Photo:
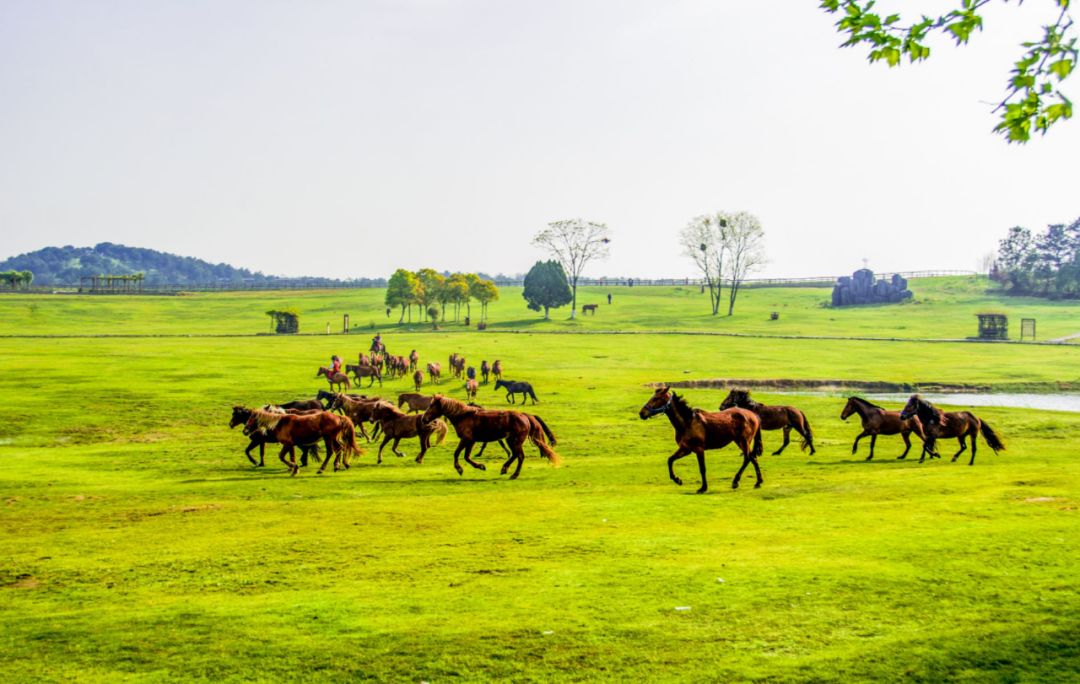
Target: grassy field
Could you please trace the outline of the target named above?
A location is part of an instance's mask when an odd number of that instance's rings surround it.
[[[1001,455],[982,447],[976,464],[897,461],[899,438],[881,438],[873,463],[849,452],[858,425],[839,421],[842,399],[759,394],[760,401],[799,402],[813,425],[819,450],[812,458],[795,447],[762,460],[765,485],[732,491],[728,484],[739,462],[732,449],[709,453],[710,494],[698,497],[694,459],[681,462],[682,489],[667,480],[665,458],[675,449],[667,421],[637,419],[651,382],[713,377],[803,378],[998,383],[1080,380],[1080,350],[1070,346],[772,339],[650,334],[705,329],[806,334],[943,337],[971,334],[974,310],[996,307],[1067,334],[1077,307],[979,296],[980,284],[957,280],[927,283],[919,304],[838,312],[818,307],[819,290],[751,290],[732,319],[711,320],[698,296],[667,290],[618,290],[594,321],[536,323],[509,292],[491,315],[501,326],[532,331],[628,329],[641,336],[384,331],[388,346],[444,361],[450,352],[505,361],[508,377],[533,381],[542,402],[533,408],[557,433],[564,467],[550,468],[531,447],[519,481],[469,469],[459,478],[450,465],[454,439],[430,452],[423,465],[391,456],[377,467],[370,447],[349,472],[289,476],[270,452],[264,470],[250,467],[241,451],[247,440],[226,428],[230,406],[306,397],[322,386],[311,376],[332,352],[351,359],[370,336],[0,339],[0,551],[0,647],[10,681],[391,680],[487,679],[848,681],[853,680],[1069,681],[1080,677],[1080,595],[1077,590],[1080,414],[977,408],[1009,445]],[[379,294],[365,291],[282,295],[213,295],[165,298],[0,297],[0,334],[81,332],[242,333],[265,329],[267,307],[291,303],[313,320],[352,308],[354,323]],[[724,392],[686,390],[693,405],[715,409]],[[480,401],[498,407],[503,397],[484,386]],[[460,383],[446,381],[439,389],[462,398]],[[384,396],[406,390],[405,381],[389,381]],[[778,435],[766,432],[765,449],[776,448]]]

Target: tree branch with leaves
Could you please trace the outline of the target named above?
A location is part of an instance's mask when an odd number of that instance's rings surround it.
[[[576,290],[579,279],[586,265],[592,261],[605,258],[609,255],[610,231],[606,224],[578,219],[554,221],[534,237],[533,244],[547,250],[562,267],[569,281],[572,294],[572,304],[571,319],[576,318]]]

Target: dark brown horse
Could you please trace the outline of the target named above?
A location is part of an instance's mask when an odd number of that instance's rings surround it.
[[[454,378],[461,378],[465,370],[466,364],[466,360],[464,356],[455,353],[451,355],[450,361],[449,366],[450,364],[451,373]]]
[[[734,442],[743,455],[743,462],[732,482],[732,489],[738,488],[741,477],[748,464],[753,464],[757,478],[754,488],[759,488],[763,481],[762,475],[757,459],[763,452],[760,431],[760,421],[757,415],[747,409],[733,408],[716,413],[692,409],[685,400],[665,386],[656,389],[653,395],[639,411],[639,417],[644,420],[665,413],[675,430],[675,438],[678,448],[668,460],[669,477],[680,486],[683,481],[674,474],[673,466],[676,461],[692,453],[696,454],[702,483],[697,493],[705,493],[708,488],[706,476],[705,451],[711,449],[719,449]]]
[[[296,415],[275,413],[255,409],[245,425],[244,434],[249,436],[257,431],[263,431],[283,445],[278,458],[291,470],[291,475],[295,476],[298,470],[295,454],[295,447],[304,444],[312,444],[322,440],[325,444],[327,455],[318,473],[322,473],[331,460],[329,455],[334,454],[334,469],[349,468],[349,455],[363,453],[355,441],[355,430],[352,422],[346,417],[323,411],[308,415]],[[290,455],[290,461],[285,460],[286,454]]]
[[[952,412],[944,412],[916,394],[911,396],[900,416],[920,419],[927,435],[920,463],[924,460],[927,453],[936,455],[935,445],[938,438],[957,438],[961,449],[952,457],[951,462],[955,462],[966,449],[965,439],[970,437],[971,449],[971,458],[968,465],[973,465],[977,449],[977,436],[981,432],[988,445],[995,453],[1005,450],[1005,445],[988,424],[968,411]]]
[[[334,373],[330,368],[324,367],[320,367],[315,377],[325,376],[332,390],[336,387],[336,391],[341,392],[342,384],[346,390],[351,388],[351,383],[348,376],[344,373],[338,372]]]
[[[399,408],[406,404],[409,406],[409,412],[421,412],[427,409],[431,402],[431,396],[414,393],[403,393],[398,395],[398,402],[397,404]]]
[[[491,373],[496,380],[502,379],[503,368],[501,360],[495,360],[491,368]]]
[[[423,422],[423,415],[404,413],[388,402],[380,401],[372,407],[373,417],[380,425],[384,435],[383,441],[379,448],[377,463],[381,463],[381,453],[386,444],[393,440],[391,447],[394,454],[400,457],[404,456],[397,448],[400,440],[410,438],[420,438],[420,451],[416,459],[416,463],[421,463],[426,452],[431,446],[437,446],[445,440],[448,430],[445,422],[437,419],[430,422]],[[435,444],[430,443],[432,434],[436,437]]]
[[[328,408],[332,411],[337,411],[348,417],[363,437],[368,441],[377,437],[380,429],[378,424],[373,417],[373,408],[381,400],[377,397],[369,398],[356,398],[339,392]],[[368,436],[364,428],[364,423],[374,423],[372,434]]]
[[[419,370],[415,370],[413,374],[413,380],[415,387],[418,393],[422,386],[424,378],[423,372]]]
[[[419,357],[418,353],[415,349],[410,352],[409,358],[409,362],[408,371],[415,371],[418,369]]]
[[[382,375],[379,366],[369,364],[347,365],[345,367],[346,372],[352,372],[359,388],[363,378],[370,377],[369,386],[370,388],[377,379],[381,387],[382,385]]]
[[[486,384],[489,382],[489,376],[491,368],[486,359],[482,361],[480,367],[480,371],[482,378],[483,383]]]
[[[911,447],[909,435],[914,432],[925,443],[927,438],[922,424],[916,415],[905,419],[899,411],[889,411],[862,398],[853,396],[849,398],[840,416],[842,420],[846,420],[853,414],[858,414],[862,424],[862,431],[855,439],[852,449],[852,454],[856,454],[859,440],[867,436],[871,436],[870,453],[866,460],[872,460],[877,436],[900,434],[905,444],[905,450],[897,459],[905,459]]]
[[[441,367],[439,363],[435,362],[429,362],[427,365],[427,371],[431,381],[435,384],[439,384],[441,377]]]
[[[780,455],[790,442],[790,431],[795,430],[802,438],[801,450],[810,449],[810,455],[814,455],[816,451],[813,444],[813,433],[804,412],[792,406],[771,406],[760,403],[750,398],[750,391],[741,389],[732,389],[719,407],[720,411],[736,407],[749,410],[757,414],[760,420],[760,429],[765,431],[783,429],[783,444],[771,455]]]
[[[516,460],[517,466],[510,479],[516,479],[520,473],[524,457],[523,446],[526,440],[530,440],[553,465],[558,465],[562,460],[552,447],[556,442],[554,435],[540,417],[516,411],[497,411],[481,409],[441,395],[435,395],[429,407],[422,416],[427,423],[440,417],[446,417],[454,427],[460,441],[454,452],[454,468],[461,476],[463,469],[459,462],[459,456],[464,450],[464,460],[478,470],[486,470],[485,466],[472,460],[470,454],[474,444],[504,440],[508,443],[511,453],[500,472],[506,475],[511,464]]]
[[[253,466],[261,467],[265,466],[264,457],[266,443],[276,443],[272,435],[257,431],[249,435],[249,444],[245,449],[245,455]],[[239,425],[244,425],[251,417],[252,409],[241,406],[233,406],[229,428],[232,429]],[[318,447],[316,443],[305,445],[301,443],[301,467],[307,467],[309,454],[319,463]],[[258,445],[260,455],[259,462],[255,461],[250,452]],[[300,411],[297,409],[290,409],[294,411]]]

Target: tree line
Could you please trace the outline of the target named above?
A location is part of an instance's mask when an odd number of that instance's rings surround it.
[[[471,317],[471,303],[474,299],[481,305],[481,321],[486,320],[488,303],[499,299],[499,291],[495,283],[472,273],[456,273],[444,275],[429,267],[413,272],[403,269],[397,269],[388,280],[385,301],[388,317],[392,309],[400,309],[399,323],[404,322],[406,317],[412,322],[413,307],[418,307],[417,320],[447,320],[446,308],[452,307],[454,320],[459,320],[461,306],[465,307],[467,317]]]
[[[990,276],[1012,294],[1059,298],[1080,298],[1080,218],[1069,224],[1053,224],[1037,235],[1026,227],[1014,226],[999,243],[996,260],[991,269]]]
[[[23,270],[19,271],[13,270],[7,270],[5,271],[0,271],[0,287],[5,287],[9,289],[18,289],[29,288],[34,279],[34,273],[29,270]]]

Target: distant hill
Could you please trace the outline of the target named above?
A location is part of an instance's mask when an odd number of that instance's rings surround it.
[[[28,270],[34,273],[34,285],[59,286],[78,285],[82,276],[145,274],[145,285],[181,284],[179,285],[247,281],[261,282],[272,278],[261,273],[233,267],[224,263],[214,264],[196,258],[180,256],[154,250],[104,242],[91,247],[50,247],[12,257],[0,262],[0,270]]]

